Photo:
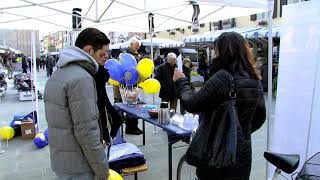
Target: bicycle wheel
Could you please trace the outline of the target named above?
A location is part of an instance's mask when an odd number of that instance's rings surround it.
[[[188,164],[187,163],[185,160],[185,153],[180,159],[178,164],[177,173],[177,180],[196,180],[198,179],[196,173],[196,167],[192,166]]]

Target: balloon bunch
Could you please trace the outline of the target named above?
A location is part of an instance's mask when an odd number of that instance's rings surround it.
[[[133,86],[136,84],[143,89],[146,93],[150,94],[154,94],[159,92],[161,87],[159,82],[155,79],[149,79],[154,71],[154,64],[151,59],[145,58],[141,60],[137,63],[136,59],[132,55],[128,53],[124,53],[119,57],[119,61],[115,59],[109,59],[104,66],[108,71],[110,75],[109,83],[113,85],[120,86]]]
[[[48,145],[48,129],[46,129],[44,133],[39,133],[35,136],[34,141],[35,146],[40,149]]]

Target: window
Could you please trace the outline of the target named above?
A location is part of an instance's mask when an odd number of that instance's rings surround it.
[[[268,18],[267,13],[260,13],[262,14],[257,14],[257,20],[260,21],[267,20],[267,16]]]
[[[288,4],[290,4],[302,2],[306,1],[308,0],[288,0]]]

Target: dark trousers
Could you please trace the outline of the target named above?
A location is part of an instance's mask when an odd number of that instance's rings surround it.
[[[27,75],[27,68],[23,68],[23,73],[26,73]]]
[[[200,180],[249,180],[250,176],[251,166],[247,167],[237,168],[236,169],[230,168],[197,168],[197,175]]]
[[[126,130],[137,130],[138,128],[138,119],[129,117],[127,116],[125,120],[126,128]],[[115,95],[115,91],[119,90],[118,89],[116,86],[114,89],[114,96],[115,96],[114,103],[118,103],[123,101],[122,100],[121,97],[119,97],[116,95]],[[118,95],[120,96],[120,94]]]
[[[53,68],[48,68],[48,76],[51,76],[53,72]]]

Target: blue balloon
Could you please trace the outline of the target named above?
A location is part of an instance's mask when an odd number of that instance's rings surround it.
[[[129,68],[129,69],[125,71],[124,78],[125,81],[127,85],[135,85],[138,81],[140,76],[138,71],[134,68],[133,67]]]
[[[48,142],[46,140],[44,135],[39,133],[39,135],[38,133],[34,139],[34,144],[35,144],[37,148],[42,148],[48,145]]]
[[[123,68],[119,61],[115,59],[109,59],[105,64],[105,69],[108,69],[109,75],[110,73],[110,78],[119,82],[123,81],[123,79],[124,73]]]
[[[120,61],[123,67],[123,68],[125,71],[129,69],[130,68],[136,68],[137,66],[137,61],[134,56],[128,53],[124,53],[120,58]]]
[[[46,129],[44,133],[44,135],[47,142],[48,140],[48,129]]]

